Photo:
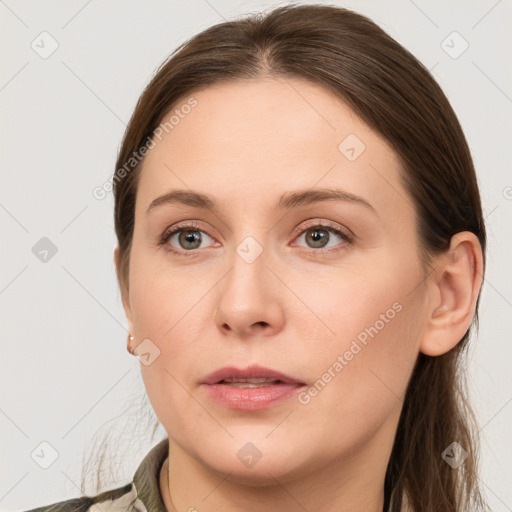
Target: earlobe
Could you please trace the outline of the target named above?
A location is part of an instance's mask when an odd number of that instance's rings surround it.
[[[437,356],[444,354],[456,346],[463,337],[470,326],[476,309],[476,304],[483,280],[483,256],[481,246],[477,237],[472,232],[460,232],[452,237],[449,249],[444,253],[436,258],[434,262],[434,270],[428,280],[429,294],[429,301],[427,312],[426,327],[420,345],[420,351],[426,355]]]

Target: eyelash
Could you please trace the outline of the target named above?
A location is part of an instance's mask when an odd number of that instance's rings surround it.
[[[180,224],[169,230],[164,231],[158,244],[166,247],[164,248],[169,252],[179,256],[191,256],[195,253],[197,253],[197,249],[187,251],[183,250],[178,250],[174,248],[168,243],[171,237],[176,234],[185,231],[198,231],[206,234],[213,239],[213,237],[203,230],[200,225],[192,221],[184,224]],[[328,221],[324,221],[322,222],[317,222],[302,229],[294,239],[297,238],[306,232],[314,228],[322,228],[325,230],[340,236],[344,240],[346,244],[353,244],[355,236],[341,230],[334,224]],[[309,248],[310,251],[317,253],[329,253],[336,252],[343,249],[344,244],[341,245],[343,246],[336,249],[319,249]]]

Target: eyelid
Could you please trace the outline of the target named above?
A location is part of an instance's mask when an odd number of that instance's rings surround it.
[[[167,239],[173,234],[177,231],[182,230],[188,230],[195,231],[195,230],[204,232],[212,238],[201,226],[198,221],[194,220],[190,221],[185,221],[179,222],[167,228],[163,233],[161,237],[163,241],[163,239]]]

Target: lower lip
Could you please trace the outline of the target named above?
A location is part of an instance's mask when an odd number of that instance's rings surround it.
[[[207,392],[212,399],[229,408],[249,411],[265,409],[281,401],[296,395],[298,391],[304,385],[296,383],[279,383],[266,386],[241,388],[225,384],[218,383],[209,385],[205,384]]]

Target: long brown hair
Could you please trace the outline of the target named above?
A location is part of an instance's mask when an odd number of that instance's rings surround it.
[[[404,168],[403,181],[417,212],[421,257],[428,266],[429,256],[446,250],[453,235],[466,230],[476,233],[485,256],[486,237],[477,181],[470,152],[459,122],[446,97],[427,69],[412,55],[368,18],[343,8],[317,5],[296,5],[276,8],[271,11],[212,26],[181,45],[159,69],[140,97],[126,131],[119,153],[113,181],[115,200],[115,226],[121,257],[118,279],[122,289],[129,289],[128,274],[138,179],[143,158],[135,159],[155,138],[155,131],[172,109],[200,89],[226,81],[266,77],[302,78],[326,87],[346,103],[372,128],[382,135],[396,151]],[[448,353],[435,357],[419,354],[406,394],[385,479],[385,511],[397,512],[407,507],[416,512],[445,512],[487,510],[478,486],[477,455],[478,440],[475,417],[468,402],[463,353],[471,336],[469,328],[460,343]],[[464,463],[453,469],[441,455],[455,441],[468,453]]]

